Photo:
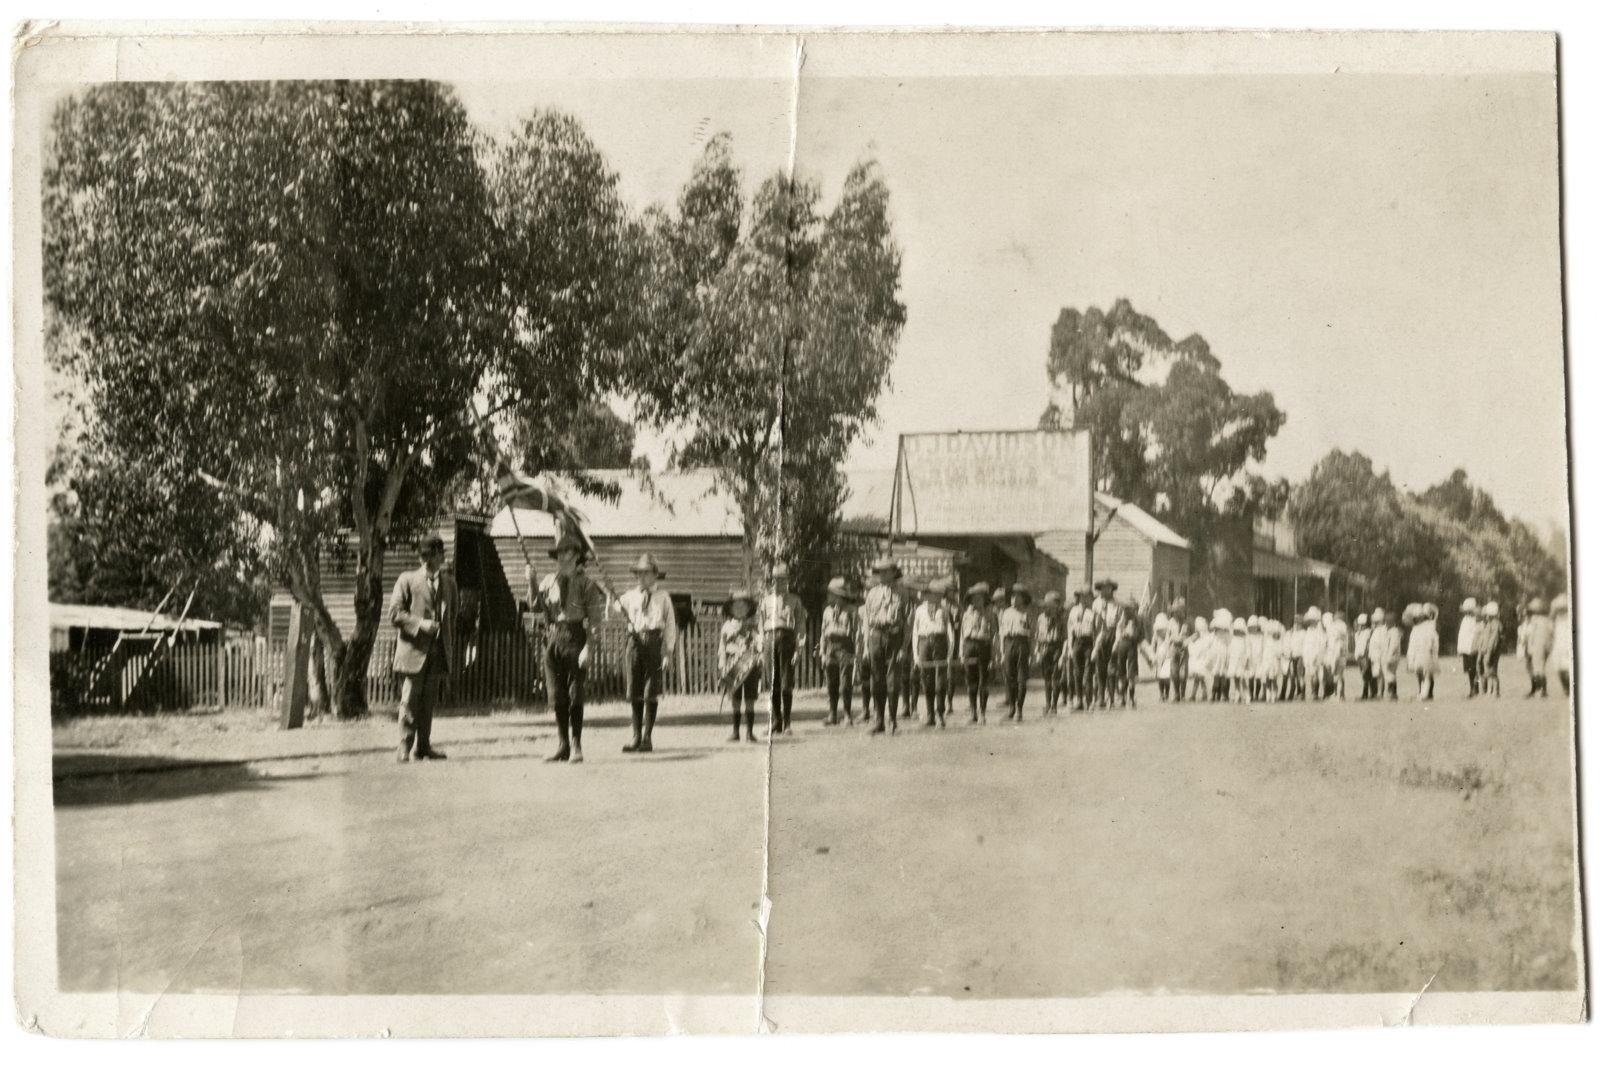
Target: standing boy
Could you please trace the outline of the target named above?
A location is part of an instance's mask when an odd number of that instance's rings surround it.
[[[807,629],[806,611],[799,598],[789,590],[789,568],[780,561],[771,571],[771,590],[762,600],[758,613],[770,687],[771,719],[771,732],[775,734],[790,734],[795,670],[799,659],[799,644],[797,635]]]
[[[873,569],[879,584],[869,591],[864,604],[868,669],[871,683],[871,698],[876,721],[872,733],[885,733],[885,709],[889,711],[891,727],[897,730],[899,697],[907,688],[913,605],[900,586],[901,570],[891,558],[883,557],[874,562]]]
[[[554,706],[559,738],[558,750],[547,761],[581,763],[585,680],[591,642],[605,615],[606,596],[598,584],[578,568],[588,555],[584,543],[575,535],[563,534],[550,554],[557,562],[557,571],[538,582],[532,598],[536,614],[542,615],[545,623],[544,669],[547,691]]]
[[[975,724],[986,720],[986,711],[990,685],[989,680],[998,619],[990,607],[990,586],[985,582],[978,582],[968,590],[968,605],[963,613],[960,626],[962,644],[961,651],[969,704],[970,722]]]
[[[915,611],[913,622],[913,646],[915,662],[926,707],[925,727],[945,726],[945,681],[954,638],[954,626],[944,606],[945,579],[929,582],[922,592],[922,602]],[[914,716],[914,707],[907,710]]]
[[[653,751],[652,735],[656,720],[665,664],[672,661],[678,638],[675,610],[670,595],[656,588],[664,576],[653,554],[646,552],[635,563],[633,570],[637,585],[619,598],[627,623],[628,642],[625,675],[632,716],[632,741],[623,747],[624,753],[647,753]]]
[[[1019,583],[1012,587],[1010,604],[1000,616],[998,631],[1002,646],[1003,665],[1008,705],[1008,720],[1021,721],[1028,682],[1032,627],[1028,609],[1031,604],[1031,594],[1027,588]]]
[[[1063,598],[1060,592],[1052,590],[1045,595],[1042,609],[1038,616],[1035,627],[1033,661],[1040,666],[1044,681],[1045,701],[1044,715],[1056,715],[1061,690],[1059,664],[1064,636],[1062,604]]]
[[[1461,604],[1461,619],[1459,624],[1455,648],[1462,664],[1463,671],[1468,681],[1469,690],[1468,695],[1469,699],[1478,695],[1480,691],[1480,682],[1477,670],[1476,633],[1479,622],[1477,615],[1477,604],[1476,599],[1468,596]]]
[[[836,576],[830,580],[827,590],[829,602],[822,614],[817,657],[823,662],[828,695],[829,713],[824,725],[838,725],[841,697],[846,718],[851,726],[855,723],[852,706],[855,656],[859,642],[860,618],[855,597],[845,578]]]

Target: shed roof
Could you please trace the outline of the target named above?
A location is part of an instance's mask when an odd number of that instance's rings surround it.
[[[1187,551],[1190,547],[1190,542],[1136,504],[1122,501],[1108,493],[1096,492],[1096,502],[1100,507],[1115,512],[1115,517],[1125,521],[1145,537],[1153,542],[1165,544]]]
[[[138,631],[147,628],[160,631],[170,631],[178,628],[178,619],[164,614],[153,615],[149,610],[112,606],[65,604],[52,602],[48,605],[51,630],[60,630],[80,628],[121,631]],[[182,630],[186,632],[220,629],[222,623],[191,617],[184,620]]]
[[[616,502],[579,495],[569,482],[556,478],[550,479],[568,490],[572,504],[585,517],[584,530],[592,537],[689,537],[742,538],[742,522],[736,503],[715,485],[715,471],[706,470],[645,474],[626,469],[598,469],[585,472],[593,479],[615,483],[622,493]],[[539,510],[502,508],[494,517],[489,533],[495,537],[514,537],[519,528],[524,537],[550,537],[555,527],[551,515]]]

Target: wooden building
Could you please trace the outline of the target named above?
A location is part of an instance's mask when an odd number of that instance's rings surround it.
[[[643,552],[653,552],[667,575],[663,585],[670,592],[696,606],[725,602],[730,587],[740,584],[743,575],[742,522],[736,503],[716,486],[713,472],[707,470],[646,474],[625,470],[590,470],[586,476],[617,485],[621,496],[615,501],[575,496],[574,505],[585,518],[584,528],[594,542],[599,558],[588,566],[591,573],[603,574],[619,592],[632,584],[631,568]],[[489,530],[503,573],[509,577],[519,600],[527,601],[525,547],[538,574],[549,573],[554,566],[548,554],[552,546],[555,529],[552,517],[543,511],[504,508],[495,517]]]
[[[437,533],[445,542],[448,561],[460,593],[461,633],[464,638],[477,631],[494,632],[516,630],[519,616],[516,601],[483,516],[456,514],[442,518],[423,533]],[[344,635],[353,633],[356,619],[354,557],[347,535],[321,556],[319,577],[326,607]],[[411,538],[392,543],[385,555],[382,586],[385,602],[400,575],[420,564]],[[292,600],[288,590],[275,588],[269,607],[268,636],[272,642],[287,641]],[[379,629],[389,626],[385,617]]]

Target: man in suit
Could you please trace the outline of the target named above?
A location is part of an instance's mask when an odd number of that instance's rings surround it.
[[[434,709],[450,669],[455,647],[455,618],[457,610],[457,589],[452,575],[444,569],[446,554],[443,539],[436,534],[418,541],[420,566],[399,576],[394,587],[389,604],[389,620],[398,630],[392,670],[401,678],[399,721],[401,729],[400,762],[446,758],[430,744]]]

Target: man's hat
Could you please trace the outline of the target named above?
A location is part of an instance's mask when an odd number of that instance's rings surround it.
[[[903,573],[899,565],[893,558],[885,556],[886,557],[880,557],[874,561],[871,568],[874,573],[884,573],[892,570],[897,578],[901,577]]]
[[[730,609],[735,602],[743,601],[745,604],[753,609],[755,605],[755,599],[751,592],[747,589],[739,587],[735,587],[730,589],[728,596],[728,604]]]
[[[418,539],[416,546],[419,555],[430,556],[437,552],[443,552],[445,548],[445,542],[439,534],[435,533]]]
[[[921,584],[918,588],[918,592],[924,595],[932,596],[938,598],[942,598],[946,587],[946,582],[942,579],[934,579]]]
[[[1499,607],[1497,602],[1491,601],[1485,605],[1483,612],[1485,616],[1492,618],[1497,618],[1499,614]]]
[[[1051,604],[1058,605],[1062,604],[1064,599],[1060,591],[1052,590],[1045,594],[1043,599],[1045,604],[1049,605]]]
[[[563,551],[570,549],[576,553],[579,562],[585,561],[588,555],[587,547],[582,540],[574,534],[566,533],[561,536],[549,553],[550,558],[558,558]]]
[[[947,577],[940,577],[929,583],[929,590],[942,596],[949,591],[953,586],[953,580]]]
[[[631,569],[633,573],[641,573],[645,571],[653,571],[658,579],[665,578],[665,573],[652,553],[647,551],[641,554]]]
[[[770,574],[771,579],[775,580],[781,578],[787,579],[790,575],[789,569],[786,563],[779,561],[773,565]]]
[[[1115,592],[1118,588],[1118,584],[1115,580],[1107,579],[1104,583],[1108,592]]]
[[[981,581],[971,586],[967,591],[967,596],[970,597],[978,596],[986,598],[990,596],[991,592],[991,588],[987,582]]]
[[[1007,590],[1002,586],[996,588],[993,593],[991,599],[993,601],[1004,602],[1007,598]]]
[[[1031,603],[1033,598],[1031,592],[1025,585],[1018,583],[1012,586],[1010,592],[1013,597],[1020,596],[1024,598],[1027,602]]]
[[[827,594],[848,600],[855,600],[859,599],[855,594],[846,578],[839,575],[829,580],[827,588]]]

